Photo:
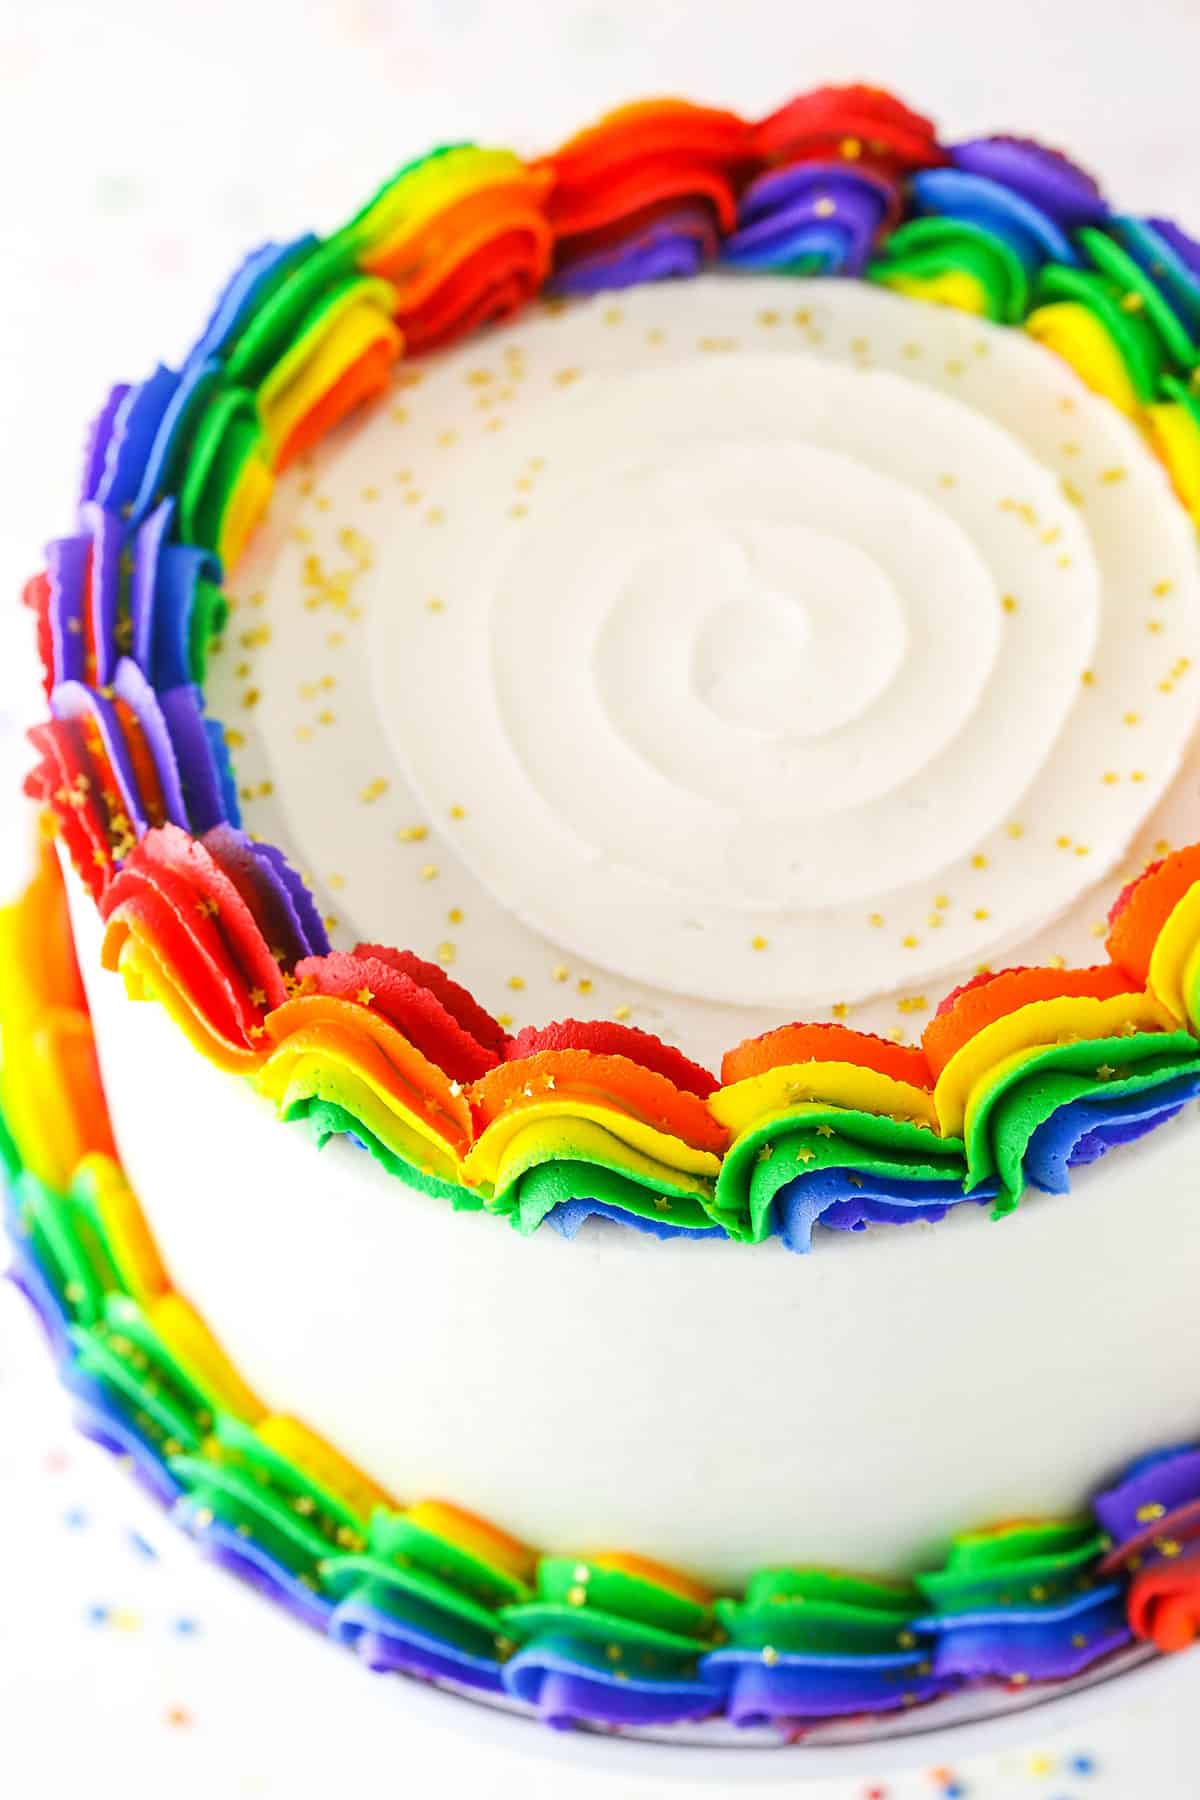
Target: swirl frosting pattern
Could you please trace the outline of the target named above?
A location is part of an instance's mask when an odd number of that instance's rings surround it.
[[[507,152],[453,145],[406,167],[335,235],[261,247],[233,275],[183,366],[113,390],[86,442],[75,533],[48,546],[46,568],[28,584],[50,705],[30,783],[106,919],[105,957],[135,995],[157,996],[209,1057],[252,1080],[318,1137],[348,1131],[399,1176],[532,1229],[544,1219],[570,1233],[592,1212],[661,1235],[710,1231],[807,1247],[812,1229],[935,1217],[969,1198],[1011,1211],[1026,1184],[1061,1189],[1069,1171],[1177,1113],[1198,1087],[1197,869],[1188,851],[1153,869],[1119,902],[1103,967],[1004,971],[951,994],[903,1067],[869,1034],[794,1027],[731,1052],[718,1081],[644,1033],[571,1021],[516,1040],[437,966],[379,944],[333,953],[311,894],[280,851],[242,835],[227,736],[205,710],[206,650],[224,615],[223,584],[286,466],[387,383],[393,362],[508,314],[550,282],[575,294],[728,261],[746,268],[867,276],[841,298],[881,319],[882,286],[1017,325],[1072,366],[1089,435],[1119,473],[1087,534],[1021,434],[1033,389],[1017,378],[1035,353],[1018,332],[989,345],[1001,374],[982,419],[928,385],[804,358],[803,383],[750,361],[741,398],[722,390],[719,406],[788,422],[773,468],[705,433],[720,378],[701,369],[681,416],[689,499],[714,517],[669,568],[653,538],[628,536],[617,560],[622,604],[595,620],[595,693],[633,755],[679,806],[640,838],[641,874],[679,887],[717,923],[708,990],[784,994],[731,901],[730,864],[744,866],[756,903],[789,917],[816,864],[779,825],[816,817],[840,845],[819,867],[825,891],[866,911],[879,884],[932,875],[971,846],[950,841],[953,817],[1000,830],[1014,790],[998,786],[996,746],[1028,787],[1052,742],[1090,810],[1097,776],[1072,747],[1095,646],[1118,691],[1133,622],[1105,605],[1110,576],[1143,540],[1128,520],[1160,496],[1132,426],[1152,443],[1184,504],[1200,517],[1200,252],[1175,224],[1120,216],[1068,158],[1012,137],[941,145],[931,123],[879,89],[819,89],[758,124],[676,101],[625,108],[532,165]],[[630,489],[629,434],[663,428],[652,374],[615,395],[626,416],[612,433],[581,391],[598,473],[615,500]],[[1166,710],[1154,756],[1106,811],[1110,863],[1175,766],[1188,709]],[[880,787],[914,765],[972,785],[966,805],[876,807]],[[692,606],[686,682],[657,692],[666,614],[638,602],[711,600],[715,568],[722,603]],[[524,549],[553,577],[572,529],[567,479]],[[557,748],[534,769],[543,797],[571,775],[571,689],[546,707]],[[870,652],[848,658],[837,611],[821,601],[846,583],[872,608]],[[1177,508],[1163,534],[1183,619],[1195,601],[1194,555]],[[689,829],[705,840],[735,790],[754,823],[703,861],[685,853]],[[870,727],[870,754],[834,759],[828,746],[899,696],[906,731]],[[630,822],[605,811],[611,766],[599,758],[589,790],[597,840],[624,845]],[[803,992],[839,943],[829,915],[793,950]],[[530,721],[516,658],[503,653],[496,681],[517,744]],[[932,642],[951,701],[929,715],[912,687]],[[879,429],[865,442],[844,399],[852,380],[877,392]],[[719,459],[757,499],[723,518],[710,474]],[[565,621],[536,618],[514,580],[506,645]],[[747,777],[776,759],[791,811],[761,805]],[[953,441],[971,479],[940,483],[929,441]],[[1061,856],[1036,873],[1041,918],[1064,898]],[[1017,729],[990,698],[1041,681]],[[644,467],[634,485],[669,522],[673,492]],[[633,668],[646,704],[628,710],[610,671]],[[741,761],[701,760],[701,720]],[[858,938],[850,974],[866,993],[879,978]],[[983,935],[997,946],[1029,923],[1014,910]],[[769,489],[785,472],[791,503],[785,521]],[[1040,618],[1036,655],[1010,660]],[[530,905],[552,906],[554,884],[540,883]]]
[[[1068,1680],[1143,1639],[1169,1651],[1191,1642],[1200,1623],[1194,1541],[1200,1529],[1200,1448],[1184,1445],[1139,1461],[1079,1519],[1009,1523],[956,1538],[942,1566],[891,1582],[813,1567],[763,1569],[740,1593],[716,1595],[681,1573],[630,1554],[541,1555],[486,1521],[440,1499],[401,1503],[295,1418],[269,1411],[242,1379],[196,1311],[174,1289],[114,1155],[58,873],[50,859],[20,905],[0,915],[0,1022],[4,1035],[0,1131],[15,1279],[43,1323],[83,1431],[119,1456],[212,1558],[380,1671],[395,1671],[515,1703],[553,1726],[660,1729],[718,1721],[792,1743],[823,1721],[901,1712],[983,1684],[1010,1689]],[[672,1051],[647,1052],[647,1076],[676,1078],[684,1096],[707,1084]],[[882,1045],[875,1075],[902,1085],[917,1053]],[[429,1030],[446,1031],[419,990],[395,984],[394,1003],[425,1012]],[[771,1046],[741,1052],[743,1084],[770,1065]],[[534,1059],[555,1054],[554,1034],[536,1034],[524,1047]],[[612,1027],[600,1025],[593,1054],[605,1056]]]
[[[1022,336],[914,308],[865,284],[802,283],[809,332],[780,329],[778,282],[712,279],[689,292],[640,295],[613,329],[603,306],[580,307],[524,344],[518,405],[506,408],[504,436],[454,451],[451,533],[402,508],[359,584],[380,740],[434,821],[468,797],[452,848],[504,910],[589,962],[653,989],[762,1008],[851,1002],[976,966],[1063,912],[1118,854],[1173,772],[1192,728],[1186,690],[1157,693],[1147,671],[1145,535],[1153,525],[1155,582],[1171,584],[1168,654],[1200,659],[1200,591],[1192,533],[1137,435]],[[461,415],[465,358],[449,357],[423,376],[419,399],[431,444]],[[446,595],[454,614],[390,602],[395,566],[413,595]],[[1137,713],[1137,780],[1121,774],[1123,720]],[[1086,520],[1055,473],[1065,463],[1087,488]],[[1088,461],[1062,455],[1064,400]],[[416,665],[424,679],[397,704],[397,672]],[[583,371],[567,388],[555,381],[563,364]]]

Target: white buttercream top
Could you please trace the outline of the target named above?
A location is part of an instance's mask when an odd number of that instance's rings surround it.
[[[238,610],[211,689],[214,709],[250,741],[234,748],[251,828],[284,843],[325,895],[340,937],[385,939],[443,959],[492,1007],[532,1021],[615,1010],[705,1056],[784,1017],[848,1012],[873,1029],[909,1019],[977,965],[1059,954],[1091,961],[1099,879],[1176,831],[1159,806],[1181,767],[1193,727],[1192,664],[1200,671],[1200,572],[1192,530],[1159,465],[1126,421],[1027,336],[854,282],[713,278],[540,312],[407,373],[393,403],[338,438],[279,492],[268,526],[238,572]]]

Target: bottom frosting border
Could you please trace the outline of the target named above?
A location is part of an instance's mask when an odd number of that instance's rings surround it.
[[[264,1407],[169,1277],[115,1152],[57,864],[48,852],[24,896],[0,915],[0,1148],[13,1279],[38,1317],[82,1432],[117,1456],[210,1558],[379,1671],[400,1673],[540,1718],[545,1724],[651,1735],[695,1731],[732,1741],[787,1743],[900,1725],[906,1714],[961,1716],[976,1693],[982,1711],[1124,1668],[1142,1647],[1177,1652],[1200,1630],[1200,1444],[1172,1446],[1136,1460],[1075,1519],[1010,1520],[955,1537],[941,1566],[900,1580],[808,1565],[757,1571],[739,1594],[715,1594],[686,1574],[625,1552],[540,1553],[449,1501],[399,1502],[296,1419]]]

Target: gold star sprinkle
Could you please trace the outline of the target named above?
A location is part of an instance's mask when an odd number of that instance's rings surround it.
[[[446,940],[437,945],[437,959],[444,967],[454,962],[456,954],[456,948],[453,942]]]
[[[613,1008],[613,1016],[615,1020],[622,1021],[627,1020],[631,1013],[632,1009],[630,1005],[626,1003],[621,1003]]]
[[[420,879],[423,881],[432,881],[438,877],[439,871],[437,864],[428,863],[423,865],[420,871]]]
[[[400,828],[396,834],[397,840],[402,843],[422,842],[428,837],[428,827],[422,824],[418,824]]]
[[[761,935],[755,935],[750,941],[751,948],[756,951],[764,951],[768,946],[768,941],[766,937]]]
[[[374,994],[369,986],[365,985],[357,990],[355,997],[358,1003],[364,1006],[370,1006],[374,998]]]
[[[587,995],[591,993],[594,985],[592,978],[582,977],[577,982],[577,991],[582,995]]]
[[[508,978],[507,985],[510,990],[517,991],[523,990],[526,984],[524,978],[518,975],[513,975]]]
[[[454,925],[462,924],[464,916],[462,908],[454,907],[448,910],[447,917],[448,922]]]
[[[567,981],[569,977],[569,971],[567,967],[560,963],[554,967],[551,973],[552,979],[558,983],[563,983]]]

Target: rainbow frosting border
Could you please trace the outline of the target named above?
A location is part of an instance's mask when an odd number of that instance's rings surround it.
[[[383,945],[333,952],[310,894],[281,851],[242,834],[225,734],[204,705],[205,650],[226,616],[221,584],[267,504],[276,474],[385,386],[396,360],[436,348],[545,294],[572,295],[724,265],[783,273],[853,275],[1029,330],[1137,424],[1163,460],[1184,505],[1200,520],[1200,246],[1170,221],[1121,215],[1071,160],[1028,140],[998,135],[943,145],[932,123],[880,88],[816,89],[759,122],[677,100],[623,107],[540,160],[456,143],[405,166],[337,233],[256,249],[232,276],[182,367],[112,391],[87,437],[74,534],[54,541],[24,596],[35,615],[50,717],[32,733],[39,760],[28,781],[105,920],[103,958],[135,997],[157,998],[208,1058],[250,1080],[318,1140],[345,1133],[405,1181],[530,1231],[546,1220],[569,1236],[592,1214],[662,1237],[708,1234],[808,1249],[813,1230],[936,1219],[968,1199],[1010,1213],[1028,1186],[1061,1192],[1072,1168],[1152,1129],[1200,1094],[1200,846],[1153,864],[1113,907],[1106,962],[1091,968],[999,970],[947,996],[915,1049],[837,1025],[792,1025],[732,1049],[717,1076],[634,1027],[567,1020],[512,1036],[438,966]]]
[[[820,1723],[899,1713],[977,1687],[1019,1690],[1072,1680],[1140,1642],[1175,1651],[1192,1642],[1200,1621],[1200,1444],[1175,1447],[1136,1461],[1076,1519],[1011,1521],[956,1538],[941,1566],[902,1581],[814,1567],[762,1569],[739,1594],[715,1594],[682,1573],[624,1553],[539,1554],[492,1524],[439,1499],[400,1503],[292,1416],[269,1412],[238,1373],[193,1307],[174,1288],[115,1156],[58,866],[50,852],[21,902],[0,914],[1,1146],[14,1279],[40,1319],[84,1433],[126,1461],[145,1490],[194,1536],[204,1553],[379,1670],[399,1672],[515,1704],[554,1726],[654,1730],[718,1719],[797,1742]]]

